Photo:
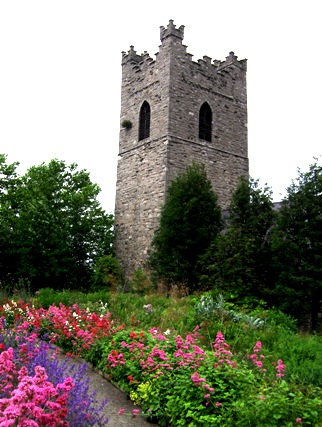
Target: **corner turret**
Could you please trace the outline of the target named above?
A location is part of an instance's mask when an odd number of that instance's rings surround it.
[[[173,20],[169,20],[169,23],[166,29],[164,26],[161,26],[160,29],[160,38],[162,43],[166,38],[171,36],[176,37],[182,40],[184,39],[184,26],[182,25],[177,29],[175,25],[173,24]]]

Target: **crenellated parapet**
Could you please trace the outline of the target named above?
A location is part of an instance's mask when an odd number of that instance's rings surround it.
[[[123,51],[122,54],[122,65],[129,63],[136,65],[141,64],[145,62],[153,62],[153,60],[146,51],[142,54],[139,55],[134,49],[134,45],[133,47],[131,44],[130,49],[127,53]]]
[[[172,20],[170,20],[167,27],[161,26],[160,29],[160,35],[161,45],[155,59],[153,59],[146,51],[140,55],[134,50],[134,46],[130,46],[130,50],[127,52],[122,51],[122,66],[126,65],[130,65],[135,72],[145,69],[146,65],[154,64],[155,61],[166,48],[167,43],[171,40],[176,41],[176,46],[171,45],[171,47],[178,59],[191,66],[195,66],[195,73],[199,68],[203,72],[207,71],[210,75],[214,76],[219,72],[232,66],[236,66],[241,70],[247,72],[247,59],[238,60],[238,57],[231,51],[224,61],[218,60],[205,55],[202,59],[193,60],[193,55],[187,52],[187,46],[183,45],[182,42],[184,38],[184,26],[182,25],[177,29]]]
[[[173,24],[173,20],[169,20],[169,23],[166,29],[164,26],[161,26],[160,29],[160,37],[162,44],[166,38],[172,36],[170,37],[175,37],[181,40],[185,39],[184,38],[184,26],[182,25],[177,29],[175,25]]]
[[[233,53],[235,52],[230,52],[225,61],[220,62],[218,65],[219,70],[221,70],[232,65],[234,65],[240,68],[245,71],[247,71],[247,61],[246,59],[240,60],[238,60],[238,57]]]

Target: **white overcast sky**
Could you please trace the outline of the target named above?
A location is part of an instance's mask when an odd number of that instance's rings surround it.
[[[121,53],[133,45],[139,54],[146,50],[153,58],[160,45],[160,26],[166,26],[171,18],[176,26],[185,25],[184,43],[196,61],[206,55],[214,59],[224,60],[231,50],[241,59],[247,58],[249,151],[250,175],[259,180],[262,187],[266,183],[272,188],[275,202],[285,196],[285,190],[297,176],[297,167],[304,171],[322,154],[321,128],[322,118],[322,60],[321,45],[322,41],[321,0],[219,0],[205,0],[201,2],[166,0],[159,1],[59,0],[0,0],[0,153],[8,154],[8,162],[20,161],[19,173],[23,173],[30,167],[55,158],[66,161],[68,165],[74,162],[90,172],[91,180],[101,187],[100,201],[104,209],[113,214],[114,208],[120,113]]]

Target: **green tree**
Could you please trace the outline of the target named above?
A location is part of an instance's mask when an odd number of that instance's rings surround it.
[[[318,316],[321,312],[322,290],[322,166],[314,164],[309,167],[309,172],[298,171],[298,176],[287,189],[287,196],[278,212],[277,223],[274,229],[273,237],[274,265],[278,276],[275,290],[276,302],[281,308],[301,321],[309,315],[311,319],[312,330],[317,328]]]
[[[6,253],[9,260],[7,271],[1,271],[3,279],[15,282],[21,279],[29,280],[34,290],[41,287],[64,288],[71,288],[88,287],[93,276],[94,266],[96,260],[112,251],[113,229],[113,216],[105,213],[101,207],[97,197],[100,191],[98,185],[92,183],[88,172],[84,170],[77,171],[77,164],[67,166],[64,161],[59,161],[55,159],[49,163],[31,167],[22,177],[18,179],[8,193],[9,201],[7,205],[2,205],[3,211],[10,212],[11,206],[15,206],[15,215],[11,227],[11,243],[10,252],[5,248],[6,238],[2,243],[1,250]]]
[[[272,277],[270,231],[273,224],[275,215],[271,195],[271,191],[268,187],[260,188],[258,180],[241,177],[237,188],[233,194],[229,210],[227,213],[225,231],[216,237],[202,261],[203,269],[202,281],[219,289],[240,297],[247,297],[251,296],[260,297],[267,295],[272,285]]]
[[[7,156],[3,154],[0,154],[0,281],[3,281],[11,270],[10,265],[14,251],[13,244],[13,233],[17,212],[17,204],[14,196],[16,188],[18,182],[18,178],[16,170],[19,164],[16,162],[11,164],[7,164]]]
[[[198,288],[198,280],[199,274],[198,261],[205,252],[213,239],[221,229],[221,210],[218,204],[217,198],[212,189],[211,183],[208,179],[204,166],[193,163],[186,171],[178,175],[171,183],[168,190],[166,202],[162,209],[159,228],[156,232],[152,242],[148,265],[152,271],[155,279],[162,280],[169,284],[177,283],[184,284],[192,290]]]

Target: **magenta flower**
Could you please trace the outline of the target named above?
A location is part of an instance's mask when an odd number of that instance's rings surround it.
[[[277,363],[276,369],[278,373],[276,375],[277,378],[280,378],[284,376],[284,374],[286,366],[284,365],[282,360],[280,358]]]
[[[133,415],[131,416],[136,417],[136,415],[138,415],[140,411],[141,410],[135,409],[133,411]]]
[[[262,345],[260,341],[257,341],[254,347],[254,352],[260,352],[262,349]]]
[[[206,382],[206,379],[202,378],[200,378],[198,372],[195,372],[191,377],[191,379],[194,383],[195,385],[199,386],[202,382]]]

